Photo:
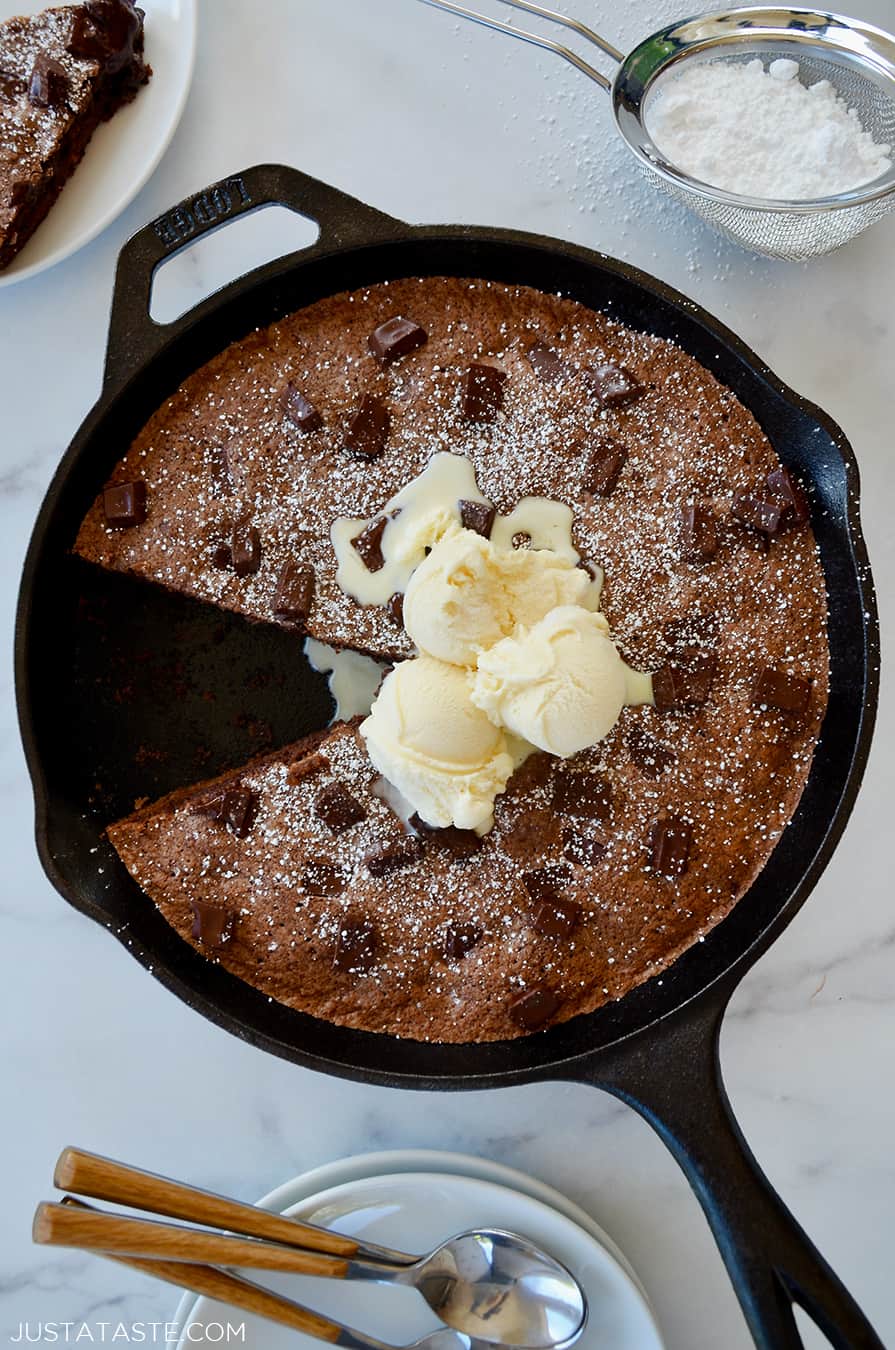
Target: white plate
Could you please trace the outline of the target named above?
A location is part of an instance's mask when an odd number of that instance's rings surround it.
[[[9,266],[0,273],[0,287],[17,283],[59,262],[87,244],[120,214],[149,178],[171,140],[183,111],[192,78],[196,44],[196,0],[141,0],[146,13],[145,39],[147,60],[153,70],[152,78],[130,103],[97,129],[80,163],[42,224]],[[0,21],[17,14],[32,14],[46,7],[50,0],[0,0]]]
[[[661,1350],[661,1341],[645,1297],[628,1264],[611,1253],[600,1229],[581,1211],[539,1183],[482,1160],[422,1152],[369,1156],[329,1166],[278,1189],[261,1204],[343,1232],[411,1250],[426,1250],[451,1233],[483,1223],[523,1232],[562,1260],[582,1282],[591,1307],[588,1327],[580,1342],[581,1350]],[[395,1345],[404,1345],[439,1325],[418,1294],[410,1290],[272,1275],[268,1283],[288,1296]],[[252,1350],[311,1350],[318,1342],[213,1301],[186,1296],[175,1317],[181,1330],[180,1350],[199,1344],[220,1343],[221,1327],[246,1325],[238,1341]],[[514,1190],[479,1176],[463,1175],[457,1168],[498,1175],[523,1188]],[[309,1195],[305,1188],[347,1171],[352,1178]],[[439,1170],[380,1172],[390,1161],[404,1167],[422,1164]],[[544,1202],[543,1194],[560,1202],[560,1208]],[[572,1209],[580,1223],[561,1211]]]

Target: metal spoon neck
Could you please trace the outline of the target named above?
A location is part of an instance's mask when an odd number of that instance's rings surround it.
[[[394,1262],[367,1258],[363,1253],[348,1262],[345,1278],[349,1280],[367,1281],[377,1283],[391,1283],[410,1286],[414,1285],[422,1261],[416,1259],[399,1264]]]

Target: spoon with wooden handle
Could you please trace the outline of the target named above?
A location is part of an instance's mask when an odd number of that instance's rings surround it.
[[[493,1350],[490,1346],[448,1328],[440,1329],[404,1347],[396,1347],[342,1325],[287,1298],[228,1271],[209,1265],[141,1258],[98,1251],[96,1254],[200,1295],[214,1299],[320,1340],[352,1350]],[[61,1206],[88,1213],[96,1211],[72,1197],[66,1197]]]
[[[158,1175],[73,1147],[66,1147],[60,1155],[54,1173],[54,1185],[61,1190],[198,1224],[226,1229],[231,1232],[346,1258],[362,1256],[399,1265],[411,1265],[417,1260],[415,1256],[355,1239]]]
[[[450,1238],[423,1258],[351,1239],[75,1149],[65,1149],[57,1165],[54,1183],[85,1194],[199,1223],[226,1227],[244,1238],[100,1213],[78,1216],[51,1205],[41,1206],[36,1221],[41,1232],[53,1233],[51,1240],[68,1245],[168,1259],[190,1260],[405,1285],[416,1288],[439,1318],[454,1329],[493,1345],[543,1350],[575,1340],[585,1325],[588,1304],[578,1282],[565,1267],[524,1238],[495,1229],[475,1230]],[[319,1253],[312,1266],[310,1249]]]

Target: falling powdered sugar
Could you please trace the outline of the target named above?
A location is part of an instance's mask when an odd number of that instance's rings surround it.
[[[801,82],[797,62],[786,59],[773,60],[767,70],[760,59],[742,64],[720,61],[697,64],[666,81],[647,110],[647,128],[657,147],[668,160],[697,180],[739,195],[775,200],[812,200],[848,191],[871,181],[891,168],[890,145],[877,143],[862,126],[859,117],[826,79],[807,85]]]

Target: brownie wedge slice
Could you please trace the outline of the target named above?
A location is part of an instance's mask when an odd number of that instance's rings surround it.
[[[83,4],[49,9],[30,17],[14,17],[0,24],[0,270],[8,266],[47,215],[80,160],[96,127],[132,99],[152,74],[144,59],[143,12],[127,0],[86,0]]]

